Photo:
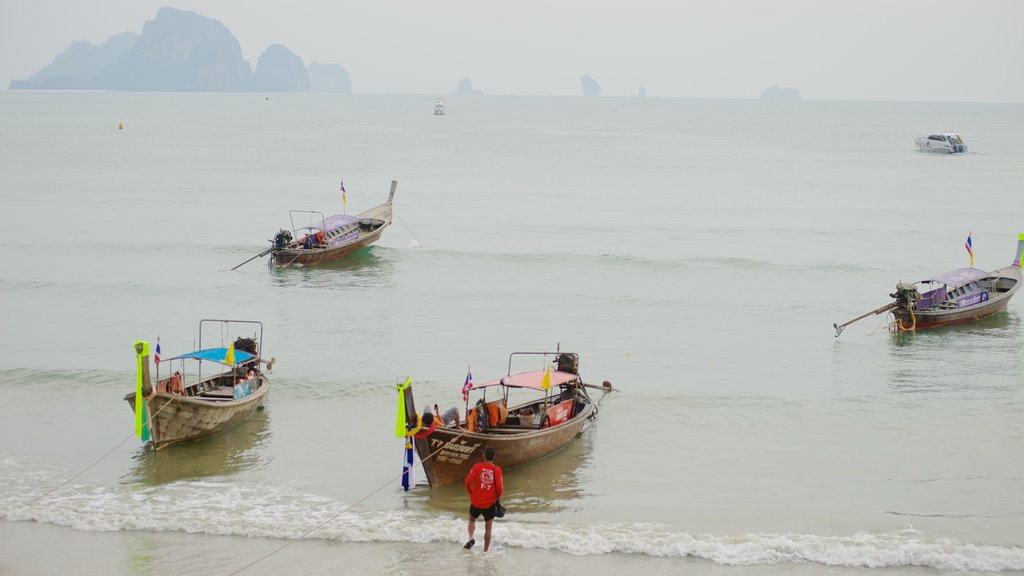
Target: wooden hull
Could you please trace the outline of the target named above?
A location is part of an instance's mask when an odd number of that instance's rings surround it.
[[[987,302],[963,308],[916,311],[911,315],[910,311],[905,308],[899,307],[893,309],[892,313],[900,328],[904,330],[914,329],[918,330],[960,324],[980,320],[1006,309],[1009,302],[1021,285],[1021,276],[1020,269],[1014,265],[993,272],[992,275],[1004,279],[1015,280],[1014,286],[1007,291],[994,293]]]
[[[316,265],[331,261],[348,255],[377,241],[381,236],[387,225],[383,225],[352,242],[342,246],[320,249],[303,249],[295,250],[283,249],[272,252],[274,260],[277,265]]]
[[[393,216],[393,202],[397,181],[393,181],[389,198],[385,203],[362,212],[353,218],[359,220],[358,237],[340,244],[332,244],[333,240],[328,240],[325,247],[303,248],[298,240],[286,246],[271,251],[271,262],[279,266],[298,265],[308,266],[320,264],[344,257],[377,241],[387,227],[391,225]],[[332,232],[339,233],[346,228],[341,228]]]
[[[174,395],[167,393],[159,393],[149,400],[149,412],[151,416],[151,443],[157,451],[167,446],[200,439],[231,429],[252,416],[263,404],[269,392],[270,384],[265,375],[260,375],[261,385],[249,396],[236,400],[214,400],[191,396]],[[126,394],[125,398],[134,412],[135,392]]]
[[[494,432],[477,433],[455,428],[438,428],[428,437],[415,439],[415,447],[431,486],[438,486],[463,482],[473,465],[482,461],[484,446],[492,446],[496,452],[495,462],[505,471],[534,462],[555,452],[572,442],[585,428],[594,413],[594,406],[588,402],[572,419],[553,427],[522,432],[502,431],[501,426]],[[410,386],[405,392],[406,410],[407,415],[415,415],[415,407]]]

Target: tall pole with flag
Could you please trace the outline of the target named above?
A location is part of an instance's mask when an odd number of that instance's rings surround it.
[[[411,487],[415,485],[414,472],[413,440],[413,435],[418,429],[410,433],[410,425],[407,416],[405,401],[405,391],[411,386],[411,377],[407,377],[406,381],[402,384],[396,384],[396,388],[398,392],[398,398],[396,424],[396,436],[404,439],[402,485],[404,491],[408,492]]]
[[[342,179],[340,182],[340,189],[342,197],[343,205],[343,214],[347,214],[347,207],[346,209],[347,201],[346,192],[343,181]]]
[[[973,268],[974,266],[974,260],[972,240],[972,233],[969,234],[965,243],[965,247],[969,255],[970,267]]]
[[[148,432],[145,428],[146,419],[144,414],[145,410],[143,388],[144,379],[144,374],[148,367],[146,360],[149,354],[149,343],[144,341],[135,341],[134,346],[137,358],[137,382],[135,398],[135,432],[138,437],[144,441],[148,441]]]

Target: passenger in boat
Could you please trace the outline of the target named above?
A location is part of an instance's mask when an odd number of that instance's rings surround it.
[[[471,504],[469,510],[468,531],[469,539],[463,548],[470,549],[476,544],[474,539],[476,519],[482,514],[485,522],[484,552],[488,551],[491,539],[492,522],[497,510],[497,504],[503,492],[503,478],[501,468],[493,463],[496,454],[494,448],[490,446],[486,446],[483,453],[484,461],[474,465],[465,481],[466,487],[470,495]]]
[[[181,375],[180,371],[175,371],[169,380],[168,391],[172,394],[183,394],[184,392],[182,375]]]
[[[461,429],[459,411],[457,407],[452,407],[445,411],[446,412],[440,415],[438,407],[435,403],[434,408],[436,418],[441,426]]]
[[[238,399],[243,398],[251,394],[251,384],[255,378],[255,371],[250,368],[247,372],[245,377],[239,380],[234,387],[233,394],[233,399]]]

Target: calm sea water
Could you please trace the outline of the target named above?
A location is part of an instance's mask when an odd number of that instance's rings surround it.
[[[0,564],[0,573],[219,574],[329,573],[616,574],[629,570],[670,574],[897,574],[1024,571],[1024,302],[981,324],[893,337],[881,317],[870,317],[834,339],[831,325],[885,304],[894,285],[968,265],[962,242],[972,232],[978,268],[1008,265],[1024,221],[1020,185],[1024,178],[1024,105],[492,97],[448,99],[448,116],[432,117],[433,96],[57,93],[0,93]],[[496,525],[493,553],[463,551],[465,496],[459,487],[400,492],[401,442],[393,437],[394,383],[412,375],[419,403],[457,404],[467,364],[478,381],[505,374],[508,352],[554,348],[579,352],[586,381],[611,380],[618,391],[601,399],[599,420],[579,440],[550,458],[506,475],[509,516]],[[200,318],[256,319],[265,324],[264,351],[278,359],[268,408],[238,428],[207,441],[153,453],[129,438],[134,419],[122,396],[134,386],[133,340],[160,338],[165,356],[193,349]],[[225,271],[262,250],[293,209],[338,212],[343,178],[351,213],[383,202],[391,179],[399,180],[395,223],[380,243],[342,263],[311,269],[267,270],[263,260]],[[915,153],[912,138],[936,130],[959,130],[972,152],[955,158]],[[66,487],[47,492],[100,460]]]

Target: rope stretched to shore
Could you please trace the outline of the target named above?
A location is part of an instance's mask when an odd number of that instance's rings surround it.
[[[74,475],[56,487],[28,502],[29,506],[59,490],[64,487],[91,469],[114,452],[130,439],[136,435],[134,432],[130,434],[102,456]],[[176,394],[172,396],[172,400],[165,403],[156,413],[152,414],[149,418],[154,419],[166,408],[174,401],[180,401],[181,395]]]
[[[298,541],[305,539],[308,535],[322,528],[350,510],[365,501],[402,477],[405,473],[403,470],[403,473],[390,479],[385,483],[357,501],[351,504],[332,517],[322,522],[316,526],[308,530],[297,538],[289,541],[284,544],[229,574],[229,576],[234,576],[244,571],[260,562],[281,551]],[[420,462],[425,462],[431,459],[438,453],[470,431],[465,430],[457,436],[443,445]]]

